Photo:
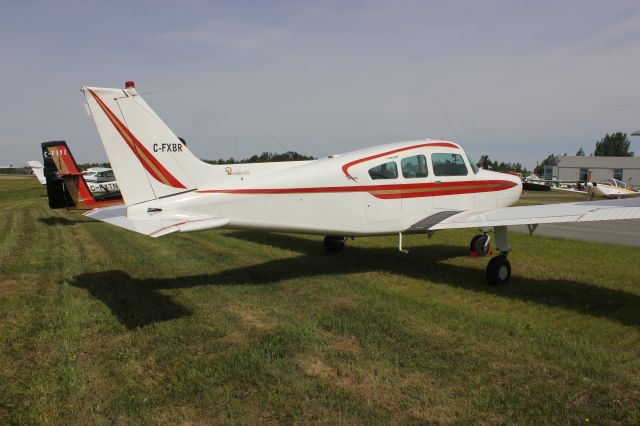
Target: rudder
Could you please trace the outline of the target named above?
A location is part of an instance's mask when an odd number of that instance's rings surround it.
[[[191,176],[194,169],[201,167],[203,163],[188,150],[185,145],[166,125],[145,102],[132,85],[128,85],[126,89],[118,89],[87,87],[83,88],[88,105],[111,164],[117,176],[120,188],[127,206],[194,190],[197,186],[197,180]]]

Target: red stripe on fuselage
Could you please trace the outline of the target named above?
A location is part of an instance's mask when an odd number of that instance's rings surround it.
[[[505,190],[516,186],[515,182],[499,180],[485,180],[481,181],[465,181],[438,183],[401,184],[383,185],[337,186],[329,187],[272,188],[226,189],[198,190],[199,193],[234,194],[239,195],[293,194],[338,193],[371,192],[374,197],[385,199],[410,198],[488,192]],[[376,193],[384,190],[386,193]]]
[[[353,178],[348,171],[349,168],[357,164],[388,155],[400,152],[423,147],[441,147],[454,148],[458,149],[461,148],[457,145],[449,142],[436,142],[434,143],[428,143],[415,145],[401,148],[377,154],[352,161],[343,165],[342,169],[345,175],[350,178]]]
[[[115,115],[92,90],[88,89],[107,117],[132,151],[146,170],[158,181],[173,187],[185,189],[186,187],[180,182],[157,160],[131,132]],[[131,141],[136,147],[131,146],[127,141]],[[148,164],[145,158],[151,162],[152,166]]]

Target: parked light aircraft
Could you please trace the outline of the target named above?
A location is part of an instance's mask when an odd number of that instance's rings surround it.
[[[123,203],[122,195],[118,192],[106,193],[100,196],[92,192],[82,173],[79,169],[65,141],[54,141],[41,143],[44,163],[44,174],[46,181],[49,206],[53,209],[61,208],[86,210]]]
[[[510,249],[507,231],[508,225],[527,224],[532,234],[539,223],[605,220],[640,218],[640,200],[616,200],[536,206],[509,207],[518,201],[523,185],[517,176],[478,169],[456,142],[429,139],[383,145],[331,156],[312,161],[256,164],[210,165],[199,160],[160,119],[136,91],[132,82],[128,82],[125,89],[86,87],[82,90],[111,164],[118,178],[125,205],[92,210],[87,216],[153,237],[182,232],[226,227],[231,228],[318,234],[325,235],[324,246],[327,252],[337,252],[344,248],[346,237],[398,234],[401,248],[404,233],[432,233],[436,230],[459,228],[479,228],[483,233],[475,236],[469,245],[473,252],[483,256],[489,252],[489,231],[493,228],[498,254],[489,262],[485,273],[491,284],[507,283],[511,275],[511,266],[507,258]]]
[[[597,196],[607,198],[640,197],[640,192],[634,190],[627,184],[617,179],[609,178],[596,183],[597,182],[589,182],[587,185],[590,196]]]
[[[583,186],[581,181],[543,181],[559,184],[575,184],[575,186],[566,188],[559,186],[551,186],[550,189],[563,192],[585,194],[588,200],[592,200],[597,197],[604,198],[615,198],[640,197],[640,192],[636,191],[630,186],[620,180],[612,178],[604,179],[598,182],[592,181],[592,173],[590,169],[588,172],[586,184]]]

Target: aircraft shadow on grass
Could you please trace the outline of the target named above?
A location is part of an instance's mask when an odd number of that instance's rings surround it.
[[[640,326],[640,296],[620,290],[610,289],[590,284],[566,280],[538,280],[514,276],[509,285],[494,287],[486,284],[482,270],[443,263],[446,259],[467,255],[463,247],[442,245],[428,245],[411,248],[411,254],[402,254],[390,247],[378,248],[360,248],[347,245],[344,251],[338,254],[325,254],[320,241],[289,235],[237,231],[224,236],[296,252],[299,256],[267,261],[263,263],[226,270],[216,273],[167,278],[136,279],[123,271],[117,270],[80,274],[74,278],[71,285],[88,290],[93,296],[105,303],[124,326],[130,329],[190,315],[191,311],[164,294],[160,290],[212,285],[267,285],[290,279],[335,274],[352,274],[376,271],[383,271],[417,279],[427,279],[434,283],[517,300],[528,301],[575,311],[584,314],[612,319],[626,325]]]
[[[51,226],[55,226],[60,225],[70,226],[81,223],[91,223],[91,221],[85,220],[71,220],[64,217],[56,216],[52,216],[48,217],[41,217],[37,219],[44,224]]]

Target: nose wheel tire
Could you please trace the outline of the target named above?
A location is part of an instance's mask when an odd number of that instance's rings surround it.
[[[324,248],[327,253],[335,253],[340,252],[344,248],[345,244],[345,238],[343,237],[329,236],[325,236],[323,243]]]
[[[490,246],[487,242],[488,238],[489,238],[487,234],[480,234],[473,237],[470,243],[470,252],[472,256],[483,257],[488,254],[490,250]]]
[[[490,260],[487,266],[486,271],[486,277],[489,284],[494,285],[500,285],[508,283],[510,279],[511,275],[511,266],[509,261],[505,255],[498,255]]]

